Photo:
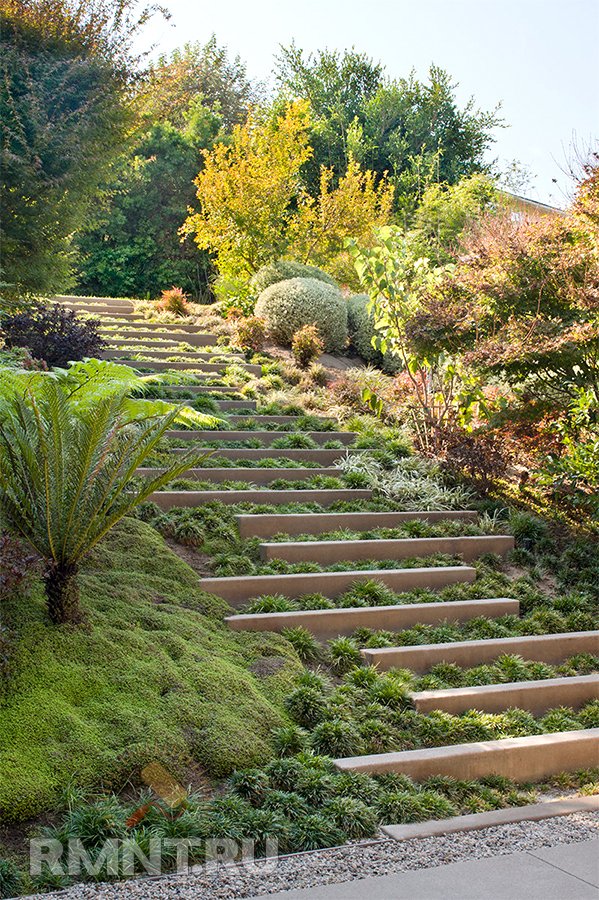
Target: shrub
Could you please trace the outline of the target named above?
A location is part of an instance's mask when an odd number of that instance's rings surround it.
[[[269,779],[267,774],[258,769],[249,769],[236,772],[231,776],[230,783],[232,790],[239,796],[253,805],[260,806],[264,800],[267,794],[269,787]]]
[[[341,845],[345,842],[346,836],[335,824],[322,815],[316,814],[306,816],[298,820],[291,829],[290,840],[292,851],[306,851]]]
[[[365,294],[352,295],[348,300],[348,327],[351,344],[356,353],[365,361],[373,364],[389,373],[396,373],[401,367],[401,362],[398,357],[389,353],[384,354],[373,345],[373,340],[378,334],[374,326],[374,322],[368,310],[369,296]]]
[[[322,270],[316,267],[290,260],[278,260],[277,262],[268,264],[259,269],[251,279],[251,288],[257,296],[272,285],[284,281],[297,278],[308,278],[318,280],[336,287],[336,281]]]
[[[294,755],[305,749],[306,743],[306,734],[304,730],[295,725],[289,725],[274,730],[273,735],[273,748],[276,754],[281,757]]]
[[[312,728],[323,719],[326,711],[326,701],[322,692],[312,687],[303,686],[298,688],[286,698],[285,704],[289,713],[295,722],[301,726],[308,728]]]
[[[309,661],[317,659],[320,654],[320,648],[318,643],[310,632],[304,628],[300,626],[293,628],[282,629],[282,636],[290,642],[296,651],[299,657],[303,661]]]
[[[4,859],[0,859],[0,898],[8,898],[16,896],[21,891],[22,885],[22,877],[17,865],[10,860]]]
[[[345,346],[347,339],[347,304],[337,288],[313,278],[295,278],[272,285],[261,294],[256,305],[256,314],[264,318],[274,340],[285,346],[290,346],[293,336],[302,326],[311,324],[317,327],[327,351],[341,350]]]
[[[294,334],[292,342],[292,353],[297,363],[301,368],[306,369],[323,353],[324,345],[317,328],[315,325],[305,325]]]
[[[352,667],[360,664],[362,659],[359,648],[355,641],[347,637],[339,637],[329,641],[330,666],[336,672],[341,674],[349,671]]]
[[[48,366],[66,367],[69,362],[99,355],[106,345],[98,331],[100,323],[98,319],[80,319],[75,312],[58,305],[47,306],[36,304],[24,311],[2,317],[0,324],[7,348],[26,347],[36,360],[43,360]]]
[[[264,320],[256,316],[249,316],[236,318],[234,337],[234,343],[245,351],[249,351],[258,352],[262,350],[265,340],[265,332],[266,328]]]
[[[315,727],[311,736],[311,745],[314,752],[334,757],[343,757],[357,755],[361,749],[361,743],[359,734],[352,724],[341,719],[335,718],[321,722]]]
[[[378,823],[376,812],[360,800],[349,797],[336,797],[324,806],[323,813],[328,818],[350,838],[357,839],[374,836],[376,832]]]
[[[184,317],[190,315],[191,311],[187,301],[187,297],[182,289],[173,286],[171,289],[163,290],[160,299],[155,302],[156,309],[161,312],[167,312],[177,316]]]

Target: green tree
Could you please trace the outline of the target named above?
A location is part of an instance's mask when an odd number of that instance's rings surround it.
[[[135,15],[136,0],[99,0],[91,6],[82,0],[0,0],[0,115],[2,122],[2,278],[24,292],[50,292],[68,287],[72,262],[71,237],[83,224],[98,186],[111,163],[121,151],[131,124],[130,96],[136,61],[131,45],[148,14]]]
[[[201,164],[201,148],[210,148],[222,125],[220,116],[205,105],[200,97],[190,103],[179,127],[168,121],[152,125],[139,139],[135,147],[122,158],[118,166],[118,177],[104,189],[104,201],[93,223],[77,237],[78,288],[84,293],[111,296],[155,297],[165,288],[176,284],[192,297],[201,298],[207,294],[212,267],[208,254],[200,252],[189,240],[181,241],[179,231],[195,196],[193,181]]]
[[[91,361],[61,373],[12,374],[3,370],[0,404],[0,516],[4,525],[24,539],[46,563],[45,587],[49,617],[53,623],[76,623],[81,618],[77,577],[79,563],[113,526],[153,492],[182,473],[199,459],[193,450],[162,470],[158,476],[138,485],[134,480],[136,469],[142,465],[180,413],[179,407],[157,401],[130,400],[129,393],[139,382],[138,376],[119,373],[124,367]]]
[[[408,78],[393,80],[386,77],[384,67],[354,50],[339,52],[323,51],[307,56],[293,44],[283,49],[278,60],[277,77],[284,98],[303,98],[310,102],[313,122],[311,138],[315,153],[308,167],[310,186],[316,192],[321,164],[332,168],[338,177],[344,173],[351,157],[381,176],[386,172],[394,185],[396,209],[402,214],[404,224],[409,224],[420,197],[427,186],[435,181],[452,185],[464,176],[489,170],[484,160],[485,152],[493,142],[492,129],[501,124],[496,111],[487,112],[477,109],[472,98],[463,108],[458,105],[455,94],[456,87],[448,73],[436,66],[431,66],[427,81],[419,81],[412,72]]]

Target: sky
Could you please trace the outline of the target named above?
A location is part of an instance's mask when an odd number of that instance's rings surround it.
[[[262,80],[271,80],[274,58],[280,45],[294,42],[306,51],[354,48],[385,64],[389,77],[403,77],[413,69],[419,77],[425,77],[431,62],[447,70],[458,84],[457,95],[461,104],[474,95],[478,108],[491,109],[501,102],[503,119],[509,127],[495,130],[496,141],[489,156],[504,170],[515,159],[531,171],[532,180],[521,193],[554,206],[565,207],[572,193],[573,182],[567,171],[577,149],[584,154],[599,137],[599,0],[360,0],[225,0],[202,3],[195,0],[165,0],[172,17],[169,22],[154,20],[147,29],[143,43],[155,45],[152,55],[170,51],[188,41],[205,42],[212,34],[247,63],[249,76]]]

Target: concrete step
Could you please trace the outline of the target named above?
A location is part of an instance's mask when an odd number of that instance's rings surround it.
[[[219,408],[224,411],[228,411],[234,409],[244,409],[255,410],[257,405],[256,401],[240,399],[238,400],[227,400],[217,401]]]
[[[126,311],[132,311],[134,308],[134,302],[128,299],[122,298],[92,297],[88,297],[69,295],[56,295],[50,300],[62,304],[73,304],[108,305],[117,307]]]
[[[341,489],[309,489],[297,490],[289,489],[283,490],[255,489],[249,488],[245,490],[180,491],[161,491],[151,494],[148,499],[164,510],[179,507],[198,507],[210,502],[218,502],[226,504],[252,503],[257,504],[278,505],[290,503],[317,503],[325,507],[339,501],[369,500],[373,493],[369,490]]]
[[[223,367],[233,363],[242,363],[245,369],[246,365],[241,357],[229,354],[224,351],[219,354],[215,353],[194,351],[162,350],[146,349],[148,350],[134,350],[133,352],[138,354],[158,359],[164,359],[168,360],[177,357],[179,362],[187,362],[194,363],[198,361],[210,363]],[[132,352],[130,347],[128,351],[117,349],[110,349],[102,352],[103,359],[120,360]]]
[[[126,365],[135,368],[140,368],[157,371],[174,371],[197,370],[201,372],[212,372],[220,374],[224,373],[226,368],[226,364],[213,364],[200,361],[191,360],[188,362],[174,362],[147,360],[136,360],[125,358],[119,358],[118,362],[122,365]],[[256,374],[261,374],[261,367],[244,363],[238,363],[244,370]]]
[[[599,728],[563,732],[415,750],[338,759],[334,762],[339,770],[361,772],[371,775],[392,772],[404,773],[418,782],[437,775],[448,776],[462,780],[478,779],[490,774],[500,775],[519,782],[536,782],[565,771],[574,771],[599,765]]]
[[[419,624],[438,624],[442,622],[464,622],[480,616],[496,618],[506,615],[519,615],[519,600],[504,598],[489,599],[366,607],[274,613],[241,614],[228,617],[226,621],[234,631],[267,631],[280,632],[287,628],[302,627],[323,641],[341,635],[351,635],[356,629],[364,627],[394,631],[401,631]]]
[[[465,561],[471,561],[486,553],[505,555],[514,548],[513,536],[488,536],[359,540],[282,542],[261,544],[260,548],[262,560],[282,559],[291,562],[313,561],[318,562],[331,562],[374,559],[378,560],[411,558],[439,553],[461,556]]]
[[[275,431],[246,431],[242,430],[216,431],[170,430],[166,432],[166,437],[179,440],[220,442],[224,443],[231,442],[240,442],[250,440],[259,440],[263,446],[271,446],[275,442],[285,437],[290,433],[283,433]],[[319,445],[333,440],[347,445],[352,443],[358,435],[348,432],[302,432],[303,435],[311,439]],[[277,449],[281,453],[285,453],[285,449]]]
[[[201,588],[209,593],[217,594],[236,606],[263,595],[279,594],[289,598],[295,598],[305,594],[318,592],[330,598],[334,598],[344,593],[359,581],[376,580],[399,592],[410,591],[417,588],[439,589],[452,584],[473,582],[476,576],[475,569],[464,566],[440,566],[400,569],[376,569],[335,572],[323,572],[279,575],[239,576],[201,579]]]
[[[323,464],[332,464],[347,454],[361,453],[364,451],[343,448],[337,449],[326,449],[322,448],[312,449],[283,449],[261,448],[223,448],[216,450],[215,455],[224,458],[238,460],[288,459],[292,460],[316,462]],[[185,453],[189,451],[184,448],[174,448],[170,453]]]
[[[234,415],[230,416],[230,420],[234,423],[238,424],[242,424],[250,419],[254,422],[266,425],[269,424],[282,424],[297,423],[300,417],[292,415],[265,415],[257,414],[252,416],[244,415]],[[329,417],[321,417],[317,417],[322,421],[327,421],[331,422],[335,421]]]
[[[179,384],[175,385],[167,384],[159,384],[158,386],[165,392],[175,394],[185,391],[195,394],[214,393],[235,393],[238,388],[220,384],[214,385],[201,383],[197,383],[191,384]],[[241,399],[232,402],[254,402],[252,401],[246,401]],[[219,401],[222,402],[230,402],[228,401]]]
[[[459,714],[471,709],[492,713],[498,712],[511,708],[524,709],[536,715],[542,715],[549,709],[562,706],[578,709],[593,700],[599,699],[599,674],[565,677],[531,681],[512,682],[478,686],[414,692],[411,696],[417,712],[425,713],[435,710],[441,710],[453,714]]]
[[[316,475],[336,477],[340,474],[339,470],[334,468],[250,468],[200,468],[188,469],[184,474],[178,477],[212,482],[235,481],[245,481],[251,484],[266,484],[279,479],[284,479],[288,481],[304,481]],[[165,470],[150,468],[140,468],[136,470],[136,475],[146,477],[155,477]]]
[[[366,531],[377,528],[391,528],[400,526],[406,522],[416,520],[431,522],[446,520],[476,521],[478,514],[474,511],[453,510],[447,511],[376,512],[318,513],[278,513],[258,515],[247,514],[235,516],[241,537],[271,537],[278,534],[298,535],[303,534],[313,535],[332,532],[341,529],[351,529],[357,531]],[[364,451],[322,451],[334,453],[359,453]],[[287,456],[291,451],[278,449],[277,453]],[[302,450],[295,453],[315,453],[320,451],[308,451]],[[253,453],[257,451],[243,451]]]
[[[182,344],[192,344],[187,340],[185,335],[179,335],[178,337],[157,339],[151,334],[144,338],[123,336],[119,337],[111,337],[104,331],[104,338],[107,342],[110,350],[121,349],[124,347],[134,347],[137,353],[138,348],[157,350],[172,350],[176,352],[178,347]],[[222,353],[225,354],[229,351],[222,347]],[[240,358],[239,354],[235,355]]]
[[[575,796],[571,798],[562,798],[524,806],[499,809],[480,813],[454,816],[447,819],[435,820],[405,824],[382,826],[382,830],[387,836],[399,841],[411,840],[442,835],[467,832],[522,822],[536,821],[583,812],[599,812],[599,796]]]
[[[467,641],[391,648],[365,648],[361,652],[367,665],[376,665],[382,672],[394,668],[406,668],[418,673],[426,672],[439,663],[454,663],[465,668],[491,663],[504,654],[518,655],[525,659],[555,664],[581,653],[599,655],[599,630],[591,631]]]
[[[100,327],[104,339],[111,340],[112,335],[117,335],[125,336],[118,339],[124,341],[131,335],[136,340],[151,339],[157,338],[160,340],[180,342],[182,341],[193,346],[214,346],[218,343],[216,336],[198,330],[200,326],[173,326],[173,331],[164,331],[168,326],[160,325],[161,330],[152,330],[154,323],[142,322],[113,323],[110,327],[108,322],[103,321]],[[178,329],[195,329],[180,331]]]

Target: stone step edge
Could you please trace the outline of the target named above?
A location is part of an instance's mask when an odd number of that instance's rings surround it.
[[[366,530],[377,527],[377,523],[390,522],[398,523],[412,520],[439,521],[446,519],[463,519],[467,521],[475,521],[479,514],[475,511],[463,510],[430,511],[422,510],[389,512],[372,511],[324,513],[290,513],[240,514],[235,517],[238,528],[242,537],[256,536],[267,537],[279,533],[287,533],[291,535],[324,533],[355,522],[363,523],[367,522],[371,523]],[[346,452],[353,454],[359,451],[349,447]],[[264,524],[273,524],[266,534]],[[257,532],[252,531],[252,526],[261,526]],[[292,530],[288,531],[289,526],[294,526]],[[318,525],[318,530],[312,530]]]
[[[477,536],[466,536],[382,539],[353,539],[330,541],[298,541],[263,543],[259,544],[262,561],[278,559],[294,562],[307,561],[321,561],[322,556],[336,562],[345,560],[409,558],[411,556],[427,555],[438,552],[461,556],[468,561],[487,552],[503,555],[514,548],[514,538],[509,535],[479,535]],[[382,555],[370,556],[369,551],[375,552],[389,550],[388,556]],[[352,555],[352,551],[361,548],[358,556]],[[484,549],[489,546],[499,545],[494,549]]]
[[[453,662],[464,667],[488,663],[507,653],[515,653],[526,659],[550,663],[561,661],[580,652],[594,652],[599,655],[599,630],[559,633],[544,635],[524,635],[514,637],[378,648],[365,648],[360,651],[366,664],[379,666],[384,672],[390,668],[407,668],[419,674],[429,671],[433,665],[443,662]],[[575,646],[578,641],[583,642],[587,648],[582,650]],[[564,647],[564,644],[574,644],[574,646]]]
[[[222,373],[227,367],[227,363],[211,363],[201,360],[177,361],[171,362],[164,360],[156,360],[146,359],[136,360],[128,358],[119,358],[113,361],[131,368],[142,369],[148,369],[158,371],[197,370],[201,372],[215,372]],[[260,375],[262,371],[261,366],[244,363],[234,363],[251,374]]]
[[[168,509],[174,506],[187,506],[192,507],[214,502],[235,504],[247,502],[249,503],[281,505],[285,503],[310,502],[328,505],[340,500],[349,501],[357,499],[371,500],[372,494],[371,490],[341,489],[285,489],[253,488],[249,486],[244,490],[176,491],[161,491],[152,493],[147,499],[164,509]]]
[[[330,467],[322,468],[309,468],[295,467],[291,468],[269,467],[262,466],[254,468],[247,467],[215,468],[191,468],[182,473],[178,478],[187,478],[202,481],[209,481],[214,478],[218,481],[227,480],[244,480],[250,483],[253,479],[241,477],[250,474],[258,473],[258,483],[260,480],[260,473],[265,473],[266,480],[275,480],[279,478],[288,478],[295,481],[306,480],[311,477],[322,476],[338,477],[342,474],[339,469]],[[135,472],[135,476],[148,477],[156,477],[166,470],[159,468],[148,468],[140,467]],[[213,455],[219,451],[212,449],[207,452]]]
[[[557,773],[595,767],[599,761],[599,727],[569,731],[442,746],[431,748],[341,758],[334,761],[338,770],[378,774],[389,772],[401,772],[418,781],[437,775],[446,775],[461,779],[478,779],[492,773],[505,776],[519,782],[539,781]]]
[[[411,699],[417,711],[423,713],[440,710],[453,714],[459,714],[471,709],[494,713],[511,707],[525,709],[536,714],[556,706],[577,707],[593,700],[599,699],[599,673],[579,676],[568,676],[527,681],[503,682],[487,685],[412,692]]]
[[[462,815],[440,820],[432,820],[417,823],[381,826],[382,833],[397,841],[402,841],[484,829],[509,824],[514,824],[527,821],[535,821],[582,812],[592,812],[599,811],[599,796],[588,796],[551,800],[519,807],[513,807],[473,814]]]
[[[512,598],[489,598],[463,601],[436,601],[417,604],[402,604],[380,607],[352,607],[321,610],[299,610],[270,613],[244,613],[227,616],[224,621],[235,631],[258,630],[279,632],[288,627],[305,627],[314,634],[340,635],[352,633],[357,627],[376,625],[375,619],[383,617],[385,621],[407,615],[411,621],[409,627],[417,621],[465,621],[483,615],[490,619],[507,614],[519,615],[519,601]]]
[[[331,598],[338,596],[357,582],[375,580],[404,591],[420,587],[434,590],[457,583],[470,583],[476,579],[476,569],[466,566],[425,566],[408,568],[355,570],[335,572],[323,571],[319,572],[265,575],[249,575],[201,578],[200,589],[221,596],[233,605],[242,603],[265,594],[281,594],[291,599],[316,590]]]

